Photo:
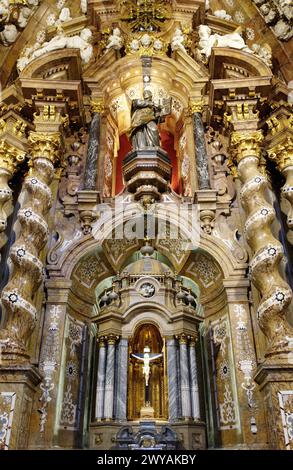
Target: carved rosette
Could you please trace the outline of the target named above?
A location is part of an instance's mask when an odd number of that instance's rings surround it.
[[[250,264],[251,277],[252,281],[261,294],[261,300],[257,314],[260,327],[269,340],[269,348],[267,355],[289,351],[289,337],[293,335],[285,317],[287,308],[290,303],[292,296],[291,289],[279,274],[278,266],[283,255],[283,250],[279,241],[274,238],[270,227],[275,217],[275,212],[273,208],[266,200],[264,194],[267,187],[267,179],[260,171],[261,152],[260,145],[263,140],[262,131],[237,131],[232,133],[231,142],[236,151],[236,162],[238,166],[238,174],[243,185],[241,192],[241,203],[246,212],[245,235],[253,254]]]
[[[24,186],[28,194],[27,201],[18,213],[18,220],[21,226],[20,235],[11,250],[10,255],[14,266],[11,278],[2,294],[2,302],[5,307],[8,319],[6,328],[0,332],[0,344],[2,348],[2,360],[25,360],[29,358],[26,347],[29,338],[34,328],[36,320],[36,309],[33,301],[33,297],[43,278],[43,265],[38,257],[47,240],[48,230],[46,215],[51,205],[52,194],[49,187],[54,175],[54,165],[60,158],[61,135],[59,132],[45,133],[31,132],[29,139],[31,146],[31,169],[24,182]]]
[[[284,142],[277,145],[268,150],[268,155],[270,159],[276,163],[279,170],[284,176],[286,180],[285,184],[282,188],[282,192],[283,196],[287,199],[290,205],[289,211],[287,215],[287,223],[289,228],[293,230],[293,141],[291,138],[287,138]]]

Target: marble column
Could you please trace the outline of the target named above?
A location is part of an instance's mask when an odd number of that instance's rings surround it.
[[[98,162],[100,146],[100,136],[101,118],[101,114],[103,109],[103,105],[102,101],[97,102],[92,102],[92,106],[93,114],[90,128],[88,146],[86,164],[84,178],[84,190],[96,190],[96,183],[98,167]]]
[[[189,347],[190,372],[191,386],[191,406],[192,416],[194,420],[200,420],[200,404],[199,397],[198,376],[196,358],[196,348],[195,350],[196,343],[196,339],[191,339]]]
[[[108,342],[107,352],[106,369],[105,385],[104,404],[104,418],[107,420],[113,420],[114,400],[114,388],[115,366],[115,348],[116,338],[109,337],[107,342]]]
[[[169,406],[169,417],[170,421],[175,421],[179,418],[178,399],[178,385],[177,378],[178,372],[177,370],[176,351],[177,348],[176,339],[170,337],[167,341],[167,354],[168,376],[168,384]]]
[[[182,418],[191,418],[191,405],[190,384],[189,375],[188,358],[187,339],[184,334],[179,337],[180,357],[180,381],[181,391],[182,413]]]
[[[198,175],[198,185],[200,190],[205,189],[211,189],[210,183],[208,165],[208,157],[206,148],[205,137],[205,133],[204,126],[202,118],[202,103],[196,103],[191,103],[190,107],[192,115],[193,127],[194,140],[196,160],[197,171]]]
[[[126,420],[127,391],[127,382],[128,360],[128,339],[122,338],[119,343],[118,350],[118,360],[117,383],[116,408],[116,414],[115,418],[120,421]]]
[[[106,357],[106,345],[104,339],[105,338],[101,338],[98,343],[99,347],[98,368],[97,378],[96,399],[96,408],[95,417],[99,422],[104,416],[104,405],[105,383],[105,379]]]

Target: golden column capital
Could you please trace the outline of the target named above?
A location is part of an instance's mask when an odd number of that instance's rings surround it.
[[[115,345],[118,340],[119,340],[119,336],[117,335],[109,334],[111,335],[105,336],[105,340],[107,341],[108,345]]]
[[[231,137],[231,145],[236,148],[236,160],[238,164],[242,159],[248,157],[255,157],[259,159],[261,158],[261,144],[263,141],[263,134],[261,130],[257,130],[253,131],[236,131],[232,132]]]
[[[61,152],[61,140],[62,140],[60,132],[38,132],[32,131],[29,136],[28,140],[30,144],[31,148],[31,156],[33,160],[37,158],[44,158],[50,160],[53,164],[60,160]]]
[[[93,98],[90,103],[91,111],[93,113],[97,113],[101,114],[104,112],[105,108],[104,100],[103,98],[97,99],[98,98]]]
[[[287,137],[283,142],[276,145],[268,150],[268,155],[271,160],[275,162],[278,168],[281,172],[288,167],[293,166],[293,138]]]
[[[204,103],[202,99],[190,99],[189,104],[188,110],[189,114],[200,113],[202,114],[203,112],[204,107]]]
[[[181,344],[187,344],[188,340],[188,336],[184,333],[180,333],[182,334],[176,335],[176,339],[178,339],[180,345]]]
[[[25,152],[20,150],[14,146],[13,146],[4,141],[6,140],[0,140],[0,168],[7,171],[12,176],[16,170],[19,163],[23,162],[25,159]]]

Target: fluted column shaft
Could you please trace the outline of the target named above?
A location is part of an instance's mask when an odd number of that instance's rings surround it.
[[[191,418],[191,404],[190,385],[189,372],[188,355],[187,340],[182,337],[179,338],[180,358],[180,382],[181,390],[182,412],[182,418]]]
[[[257,313],[258,320],[260,327],[269,340],[269,349],[266,355],[271,354],[285,352],[290,350],[289,341],[292,331],[286,319],[286,312],[292,297],[291,289],[279,273],[278,266],[283,256],[283,250],[281,244],[273,235],[270,227],[275,217],[275,211],[266,199],[264,194],[268,186],[267,178],[260,172],[261,150],[260,146],[263,140],[262,132],[257,130],[257,115],[248,104],[245,108],[238,107],[238,118],[242,117],[242,129],[232,133],[231,143],[235,150],[238,173],[242,186],[240,197],[242,205],[246,212],[245,233],[246,239],[252,250],[252,258],[250,262],[251,278],[261,295],[261,299]],[[235,126],[237,129],[237,121],[231,119]],[[248,130],[245,129],[246,119],[247,123]],[[254,123],[255,118],[254,129],[251,123]]]
[[[108,339],[107,353],[106,368],[105,387],[104,404],[104,418],[108,420],[113,419],[114,403],[114,388],[115,366],[115,346],[116,340],[111,338],[112,339]]]
[[[105,383],[106,361],[106,346],[105,342],[102,338],[99,342],[99,347],[98,368],[97,377],[96,400],[96,409],[95,416],[97,420],[101,420],[104,416],[104,405]]]
[[[52,194],[49,186],[54,176],[54,165],[60,157],[61,141],[61,132],[31,132],[29,138],[31,146],[31,166],[29,174],[25,179],[23,187],[27,193],[26,204],[18,211],[18,219],[21,229],[18,238],[9,253],[14,266],[11,278],[2,293],[2,302],[5,307],[8,318],[5,330],[0,330],[0,343],[2,347],[2,360],[6,361],[18,359],[18,361],[27,361],[29,357],[27,350],[27,343],[35,325],[37,312],[33,301],[33,297],[43,279],[43,263],[38,257],[46,242],[48,234],[48,226],[45,218],[51,205]],[[59,128],[59,115],[56,115],[57,122],[55,127]],[[51,113],[56,112],[52,106]]]
[[[177,351],[177,342],[175,338],[167,339],[167,353],[168,375],[168,387],[169,409],[169,419],[172,421],[176,421],[179,417],[180,413],[178,407],[178,396],[179,394],[177,378],[178,376],[176,355]]]
[[[196,345],[194,340],[191,340],[189,346],[189,353],[190,371],[191,393],[191,407],[192,415],[193,419],[198,420],[200,419],[200,405],[199,396],[198,377],[196,357]]]

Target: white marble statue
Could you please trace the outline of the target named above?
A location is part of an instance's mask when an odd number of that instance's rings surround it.
[[[199,50],[200,54],[206,57],[207,60],[210,56],[213,47],[228,47],[241,50],[252,53],[251,49],[249,49],[244,40],[240,34],[238,28],[232,33],[227,34],[222,36],[218,34],[213,34],[209,26],[205,25],[200,25],[198,30],[200,39],[199,44]]]
[[[153,47],[155,51],[156,50],[158,51],[162,49],[163,48],[163,44],[161,40],[157,39],[155,39],[153,43]]]
[[[212,14],[215,16],[219,18],[227,21],[231,21],[232,19],[231,15],[230,15],[225,11],[227,10],[222,9],[221,10],[217,10]]]
[[[18,19],[18,23],[19,27],[23,29],[27,24],[31,14],[31,9],[27,7],[25,7],[20,10],[20,11]]]
[[[20,5],[18,15],[11,23],[9,18],[10,12],[10,0],[0,0],[0,16],[3,23],[4,21],[4,28],[2,32],[1,30],[0,37],[1,43],[6,46],[10,46],[17,39],[19,31],[25,28],[33,11],[34,7],[35,7],[39,4],[39,0],[27,0]]]
[[[123,45],[123,38],[121,34],[121,32],[119,28],[114,28],[112,33],[113,34],[109,36],[107,46],[106,44],[106,49],[109,49],[120,50]]]
[[[87,0],[80,0],[80,8],[82,13],[85,14],[87,13],[87,6],[88,8]]]
[[[293,33],[293,28],[290,26],[291,25],[282,19],[280,19],[272,28],[275,34],[279,39],[287,41],[288,40],[292,37]]]
[[[138,51],[140,47],[140,43],[139,40],[135,39],[133,39],[130,44],[130,49],[134,52]]]
[[[37,42],[33,48],[26,48],[23,53],[21,57],[18,59],[17,66],[20,71],[22,71],[26,65],[35,59],[43,55],[59,49],[72,48],[79,49],[80,51],[81,58],[84,63],[88,63],[92,57],[93,53],[93,48],[90,42],[92,35],[92,31],[88,28],[84,28],[80,33],[80,35],[76,35],[71,37],[67,37],[64,32],[59,26],[57,35],[47,42],[40,44]]]
[[[70,9],[66,7],[67,8],[62,8],[62,9],[60,13],[59,17],[56,23],[58,25],[64,22],[72,20]]]
[[[4,46],[8,46],[15,42],[16,39],[18,35],[18,31],[15,25],[11,24],[6,24],[8,25],[5,25],[4,29],[0,34],[1,39],[4,45]]]
[[[269,3],[265,3],[259,7],[259,9],[264,19],[267,24],[271,24],[274,20],[276,18],[277,12],[275,9],[271,8],[271,6]]]
[[[0,3],[0,15],[3,20],[7,19],[7,18],[9,14],[9,0],[1,0]]]
[[[181,51],[186,52],[186,50],[184,44],[185,38],[180,28],[176,28],[175,32],[171,40],[171,47],[172,51],[181,50]]]
[[[255,44],[252,45],[252,50],[256,56],[257,55],[268,67],[272,67],[272,51],[271,47],[267,43],[261,46],[261,45],[255,43]]]
[[[149,47],[151,44],[152,40],[149,34],[145,33],[147,34],[145,34],[141,37],[140,41],[144,48],[145,47]]]
[[[63,8],[66,2],[66,0],[58,0],[56,4],[57,9],[61,11]]]
[[[56,18],[55,14],[51,13],[53,14],[48,15],[47,20],[46,19],[47,26],[52,26],[56,24]]]

